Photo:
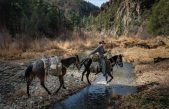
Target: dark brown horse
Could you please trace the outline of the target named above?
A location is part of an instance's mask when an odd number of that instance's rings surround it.
[[[45,77],[47,74],[48,70],[50,66],[50,59],[46,59],[45,61],[43,60],[38,60],[34,62],[35,63],[29,65],[25,71],[25,76],[27,84],[27,95],[30,96],[29,91],[29,87],[32,81],[35,77],[38,77],[40,79],[41,85],[48,93],[48,94],[52,94],[51,93],[46,87],[44,83],[45,81]],[[66,73],[67,68],[72,64],[75,64],[78,69],[79,69],[80,62],[79,59],[78,55],[75,56],[63,59],[61,59],[61,63],[62,65],[61,69],[62,73],[60,75],[56,75],[59,77],[60,85],[56,92],[54,93],[57,93],[60,89],[62,86],[65,90],[66,87],[64,85],[64,80],[63,78]]]
[[[123,67],[123,64],[122,55],[116,55],[106,60],[106,71],[108,75],[109,76],[105,75],[107,83],[108,83],[109,81],[110,83],[113,78],[112,74],[110,73],[113,71],[113,67],[116,65],[121,66],[119,67]],[[95,67],[91,66],[92,64],[92,59],[90,58],[86,58],[84,59],[83,59],[80,65],[80,69],[84,64],[84,71],[82,72],[82,76],[81,81],[83,81],[83,79],[85,72],[87,72],[86,77],[89,84],[91,84],[89,80],[89,76],[90,72],[96,73],[97,74],[101,72],[102,71],[99,65],[93,66]],[[108,76],[112,77],[111,78],[111,79],[107,81]]]
[[[76,57],[71,57],[64,59],[61,60],[62,66],[62,75],[59,75],[60,86],[59,87],[55,93],[57,93],[60,89],[62,86],[65,90],[66,88],[64,85],[64,79],[63,78],[66,73],[68,67],[72,64],[76,65],[76,66],[79,71],[80,67],[80,61],[78,55],[74,56]]]

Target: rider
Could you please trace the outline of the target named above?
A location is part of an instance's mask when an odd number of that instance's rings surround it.
[[[99,53],[99,63],[100,67],[102,70],[103,75],[106,76],[106,66],[104,56],[105,52],[106,54],[105,48],[105,44],[107,44],[103,41],[100,41],[98,47],[89,54],[89,56],[95,54],[95,53]]]

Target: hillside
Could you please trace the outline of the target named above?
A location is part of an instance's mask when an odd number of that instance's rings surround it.
[[[34,37],[40,37],[44,35],[48,37],[53,37],[57,36],[64,31],[64,32],[68,30],[73,31],[74,27],[78,27],[80,25],[81,19],[82,17],[87,16],[93,13],[98,10],[99,10],[99,8],[89,3],[82,0],[26,0],[22,1],[18,0],[11,0],[5,1],[7,0],[1,0],[0,3],[0,28],[4,29],[10,33],[13,37],[17,35],[18,34],[23,34]]]
[[[61,9],[65,11],[66,13],[70,12],[74,12],[79,15],[81,16],[79,17],[89,16],[91,14],[97,12],[95,11],[99,11],[99,7],[96,6],[90,3],[83,0],[49,0],[49,1],[52,5],[57,6]]]
[[[169,17],[169,1],[165,0],[110,0],[110,1],[106,3],[101,6],[101,10],[97,16],[91,16],[85,19],[85,25],[88,30],[105,31],[109,34],[114,36],[129,35],[135,35],[139,36],[146,37],[150,35],[169,35],[168,29]]]

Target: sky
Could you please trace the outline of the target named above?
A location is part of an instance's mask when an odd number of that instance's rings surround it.
[[[101,5],[102,4],[110,0],[86,0],[84,1],[88,1],[93,4],[100,7]]]

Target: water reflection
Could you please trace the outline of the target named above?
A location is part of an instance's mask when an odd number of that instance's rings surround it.
[[[119,68],[119,69],[115,71],[114,75],[114,79],[111,84],[107,85],[104,85],[105,79],[102,75],[99,75],[95,81],[94,82],[93,81],[91,86],[88,86],[77,93],[60,102],[54,104],[50,109],[106,109],[110,108],[111,109],[115,106],[115,102],[117,102],[112,99],[112,94],[115,93],[119,95],[125,95],[127,94],[136,92],[138,90],[133,86],[131,85],[133,80],[133,76],[132,65],[130,64],[125,63],[124,66],[126,66],[122,69]]]

